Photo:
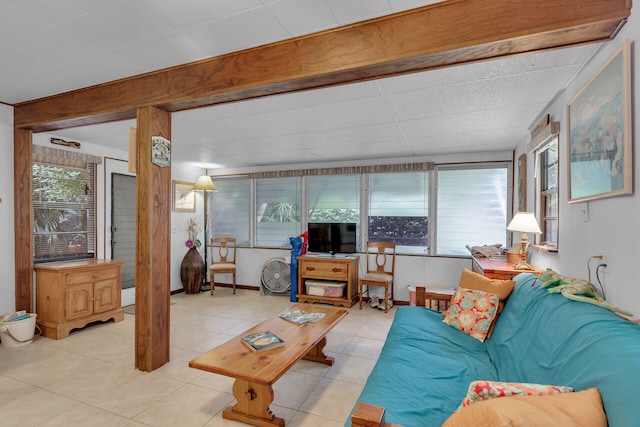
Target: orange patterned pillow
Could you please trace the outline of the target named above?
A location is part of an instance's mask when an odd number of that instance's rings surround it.
[[[451,301],[451,305],[444,316],[443,322],[483,342],[486,337],[492,322],[497,313],[500,296],[482,291],[468,289],[459,287],[454,294]]]
[[[504,399],[494,399],[478,402],[452,414],[442,427],[457,427],[480,426],[503,427],[524,426],[576,426],[607,427],[607,419],[598,390],[594,388],[578,392],[533,396],[515,396]]]
[[[470,271],[465,268],[461,275],[458,286],[464,288],[482,291],[498,295],[500,299],[497,312],[488,332],[486,338],[490,338],[498,318],[504,307],[504,303],[514,288],[515,282],[512,280],[503,280],[491,279],[481,274]]]
[[[526,383],[503,382],[479,380],[471,382],[466,396],[463,400],[458,410],[470,405],[475,402],[492,399],[497,397],[518,396],[547,395],[551,394],[572,392],[574,388],[566,386],[557,386]]]

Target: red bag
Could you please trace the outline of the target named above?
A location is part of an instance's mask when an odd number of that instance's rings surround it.
[[[299,236],[300,237],[302,238],[302,240],[301,255],[305,255],[307,250],[308,238],[308,231],[306,231]]]

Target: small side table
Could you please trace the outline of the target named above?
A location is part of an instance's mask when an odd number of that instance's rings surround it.
[[[416,305],[426,307],[441,312],[448,309],[452,296],[456,289],[434,289],[430,290],[422,286],[416,286]]]
[[[542,271],[534,267],[532,270],[515,270],[514,265],[504,260],[498,260],[489,258],[477,257],[472,257],[472,271],[483,275],[492,279],[505,280],[509,280],[521,273],[527,273],[540,274]]]

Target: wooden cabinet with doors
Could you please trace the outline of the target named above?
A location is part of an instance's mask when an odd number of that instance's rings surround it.
[[[124,313],[121,307],[121,290],[122,268],[124,261],[95,259],[86,259],[38,264],[34,266],[36,273],[36,303],[37,323],[42,330],[44,336],[55,339],[67,337],[72,329],[81,328],[92,322],[110,320],[119,321],[124,319]]]

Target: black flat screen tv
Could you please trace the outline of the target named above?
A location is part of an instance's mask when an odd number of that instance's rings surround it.
[[[333,255],[338,254],[350,254],[356,252],[356,223],[308,223],[308,251],[316,253],[328,253]]]

